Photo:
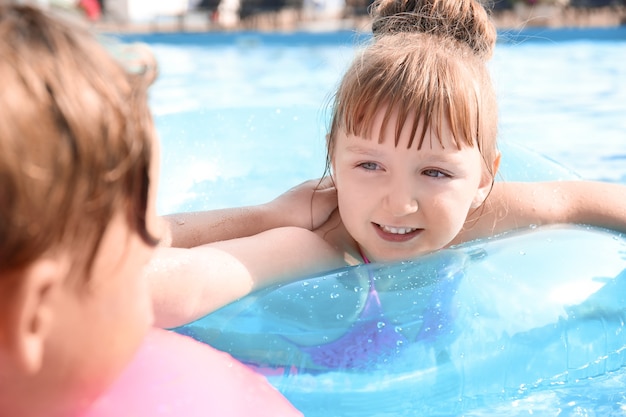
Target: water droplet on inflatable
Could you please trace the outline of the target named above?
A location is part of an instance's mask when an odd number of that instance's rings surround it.
[[[526,252],[524,251],[520,251],[519,254],[523,256],[527,255],[526,254]]]
[[[335,299],[341,296],[340,295],[339,293],[331,293],[330,296],[331,299]]]
[[[378,322],[377,325],[378,329],[381,329],[385,327],[386,325],[386,323],[382,322]]]
[[[342,314],[337,314],[336,317],[339,321],[340,320],[344,318],[344,315]]]

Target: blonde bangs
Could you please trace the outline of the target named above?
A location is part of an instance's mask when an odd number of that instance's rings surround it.
[[[477,58],[469,48],[452,39],[421,34],[402,33],[380,37],[360,54],[347,72],[336,95],[334,114],[329,140],[333,141],[339,131],[371,140],[383,141],[383,133],[393,117],[397,116],[395,128],[395,145],[398,145],[401,132],[409,127],[411,140],[408,147],[417,141],[417,150],[423,146],[428,128],[432,128],[443,147],[443,126],[451,128],[452,141],[457,148],[466,146],[482,148],[482,136],[486,135],[495,146],[495,132],[486,132],[481,123],[480,109],[486,106],[490,108],[496,105],[495,100],[491,101],[490,86],[484,63]],[[373,133],[374,119],[381,110],[385,111],[380,131]],[[498,122],[494,119],[483,121],[488,124]]]

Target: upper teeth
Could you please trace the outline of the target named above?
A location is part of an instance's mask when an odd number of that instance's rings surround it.
[[[388,233],[397,234],[406,234],[414,231],[418,229],[412,228],[394,227],[382,225],[380,226],[382,230]]]

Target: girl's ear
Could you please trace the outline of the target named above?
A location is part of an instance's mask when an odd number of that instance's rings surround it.
[[[2,288],[9,293],[3,294],[3,298],[7,301],[4,312],[5,330],[3,337],[5,346],[18,367],[27,373],[35,373],[39,371],[42,365],[46,342],[54,320],[56,299],[66,279],[68,271],[67,263],[61,261],[48,259],[40,259],[24,269],[16,272],[9,288]]]
[[[485,169],[481,178],[481,182],[471,205],[471,208],[477,208],[481,206],[484,202],[488,196],[492,189],[494,180],[500,165],[501,155],[500,151],[495,151],[497,152],[492,166],[491,173],[486,170]]]

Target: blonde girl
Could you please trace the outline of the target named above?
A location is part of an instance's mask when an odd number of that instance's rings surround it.
[[[495,29],[482,5],[472,0],[432,0],[419,2],[382,2],[374,6],[374,42],[359,53],[341,81],[336,94],[328,140],[328,170],[337,192],[338,210],[320,227],[312,231],[296,228],[278,228],[254,236],[186,249],[169,248],[161,253],[158,260],[164,273],[153,272],[154,302],[158,323],[163,326],[176,326],[196,319],[229,301],[270,284],[294,280],[306,274],[369,261],[395,261],[411,258],[474,239],[489,237],[509,230],[550,223],[582,223],[626,231],[626,186],[586,181],[531,183],[497,183],[493,181],[499,166],[500,154],[497,148],[497,103],[486,64],[495,44]],[[217,283],[203,273],[207,261],[214,253],[228,253],[232,259],[221,265],[229,279],[221,282],[230,297],[216,298],[211,290]]]

